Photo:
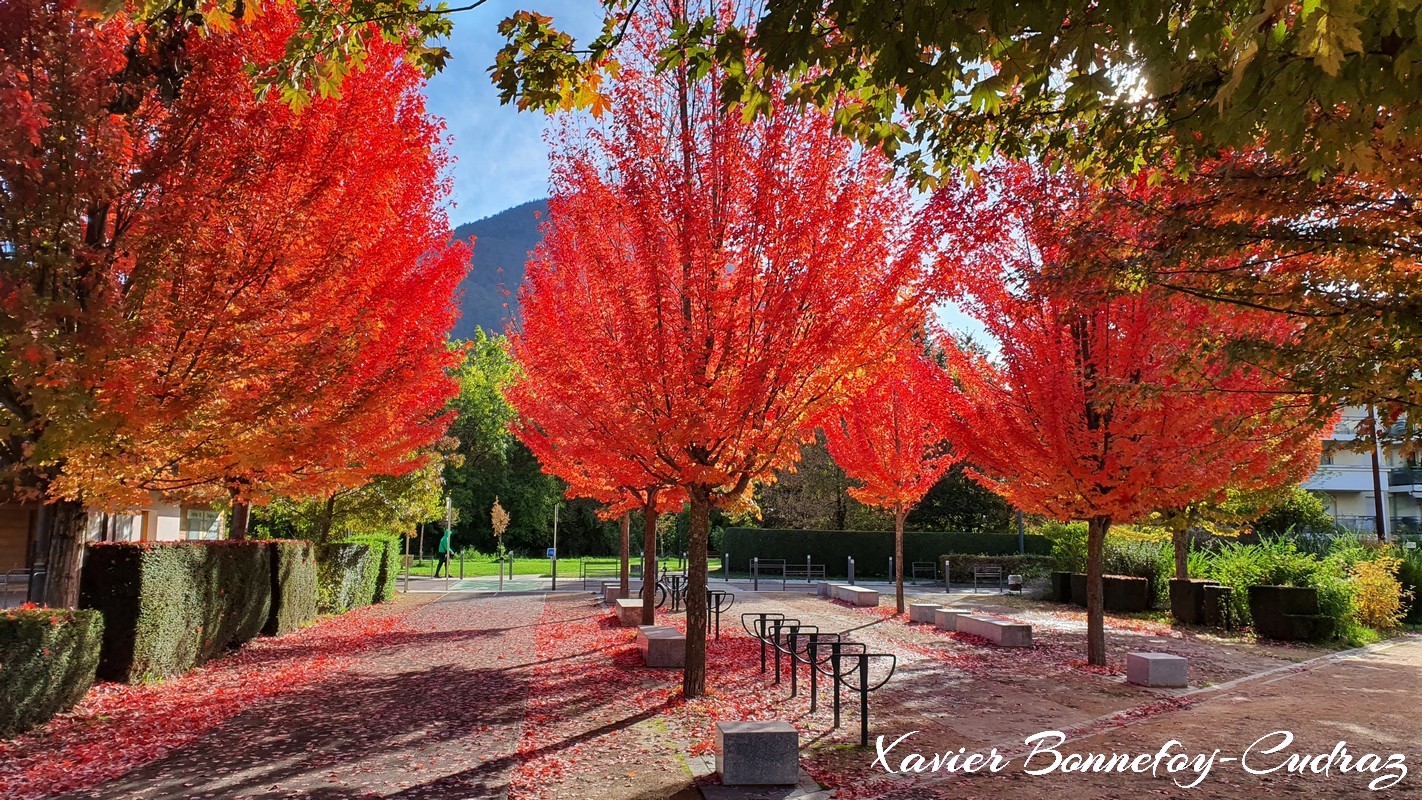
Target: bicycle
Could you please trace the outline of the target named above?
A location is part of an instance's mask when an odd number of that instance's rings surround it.
[[[675,612],[685,605],[687,594],[687,581],[685,576],[677,574],[671,574],[665,567],[657,581],[654,600],[656,609],[661,609],[665,604],[669,596],[672,600],[671,611]]]

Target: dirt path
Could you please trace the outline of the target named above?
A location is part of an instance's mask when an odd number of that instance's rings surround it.
[[[173,798],[390,798],[472,798],[501,796],[515,767],[531,668],[535,665],[534,629],[544,605],[538,596],[501,596],[449,595],[413,610],[404,626],[333,681],[285,695],[225,722],[191,745],[96,789],[69,797],[111,800]]]

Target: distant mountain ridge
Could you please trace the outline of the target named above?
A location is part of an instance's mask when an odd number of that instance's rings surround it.
[[[547,199],[522,204],[477,221],[458,226],[451,234],[452,238],[465,241],[475,238],[469,272],[459,286],[460,315],[450,334],[455,338],[470,338],[479,327],[491,334],[503,333],[508,322],[517,319],[517,294],[522,282],[528,253],[535,248],[541,239],[540,225],[547,212]]]

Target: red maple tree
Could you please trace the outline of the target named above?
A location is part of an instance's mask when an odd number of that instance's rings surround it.
[[[963,447],[974,477],[1022,509],[1055,519],[1088,521],[1088,662],[1105,664],[1101,579],[1103,544],[1110,525],[1217,496],[1239,475],[1270,472],[1282,453],[1305,452],[1316,445],[1320,424],[1305,404],[1289,404],[1269,374],[1222,356],[1217,346],[1225,334],[1248,328],[1258,335],[1284,335],[1276,317],[1263,318],[1244,309],[1195,302],[1155,288],[1124,292],[1099,277],[1104,265],[1120,266],[1150,243],[1099,215],[1094,191],[1068,173],[1054,175],[1027,164],[1010,164],[988,171],[982,184],[956,192],[949,201],[959,213],[958,300],[1001,348],[993,355],[950,349],[956,389],[949,395],[954,441]]]
[[[424,114],[420,77],[393,47],[373,49],[365,70],[352,74],[340,97],[323,98],[298,115],[276,98],[258,99],[246,67],[280,57],[285,39],[299,25],[294,9],[275,8],[185,44],[180,52],[158,52],[122,18],[99,21],[72,3],[6,5],[0,67],[17,102],[0,115],[0,134],[20,157],[0,167],[12,192],[1,212],[11,253],[0,287],[5,442],[17,445],[5,466],[25,493],[49,505],[47,601],[56,606],[73,605],[87,508],[124,509],[147,503],[152,489],[243,503],[275,494],[319,494],[382,474],[398,474],[424,463],[416,453],[443,435],[445,402],[455,389],[445,335],[455,312],[451,298],[466,262],[463,248],[447,244],[440,126]]]
[[[815,421],[842,396],[846,377],[880,361],[910,334],[920,305],[914,285],[929,227],[915,228],[907,188],[890,180],[881,156],[860,152],[834,132],[827,114],[781,108],[760,116],[721,113],[717,98],[723,76],[684,65],[662,78],[654,70],[673,12],[655,8],[633,27],[632,44],[612,89],[609,119],[570,132],[556,147],[553,197],[544,241],[528,265],[522,302],[523,328],[513,345],[532,395],[543,399],[519,410],[538,425],[554,413],[585,413],[599,421],[579,446],[588,456],[634,467],[644,475],[618,484],[673,487],[685,492],[690,507],[687,657],[682,689],[689,698],[705,692],[706,557],[710,509],[744,504],[755,480],[773,480],[775,470],[793,462]]]
[[[877,368],[866,383],[832,413],[822,425],[828,450],[838,464],[850,478],[861,484],[847,490],[858,501],[893,512],[895,523],[894,579],[896,584],[896,610],[901,615],[905,609],[903,581],[903,544],[905,519],[910,510],[960,457],[950,447],[943,411],[951,387],[946,372],[917,349],[910,349]]]
[[[218,490],[238,504],[275,495],[317,495],[383,475],[399,475],[424,463],[414,455],[444,434],[444,409],[456,386],[447,373],[456,356],[444,343],[455,314],[453,294],[468,258],[463,246],[447,242],[440,126],[424,113],[420,72],[404,62],[397,47],[374,45],[366,69],[348,76],[340,96],[319,99],[299,113],[275,99],[258,99],[244,67],[278,57],[297,21],[291,10],[273,9],[231,34],[210,36],[193,46],[181,97],[164,113],[146,160],[171,165],[137,205],[126,242],[143,289],[129,299],[137,323],[132,350],[108,369],[100,388],[102,406],[127,422],[120,436],[72,451],[57,489],[94,502],[122,502],[134,492]]]

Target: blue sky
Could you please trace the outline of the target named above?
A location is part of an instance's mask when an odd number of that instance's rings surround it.
[[[473,221],[548,194],[548,152],[542,137],[549,121],[542,113],[518,112],[514,106],[501,106],[487,71],[503,41],[497,31],[497,24],[515,10],[526,9],[552,16],[560,27],[583,41],[599,30],[601,4],[592,0],[492,0],[482,7],[455,15],[455,31],[448,44],[452,57],[445,70],[430,81],[427,91],[429,111],[446,120],[452,141],[450,148],[456,160],[452,173],[454,188],[449,215],[452,226]]]

